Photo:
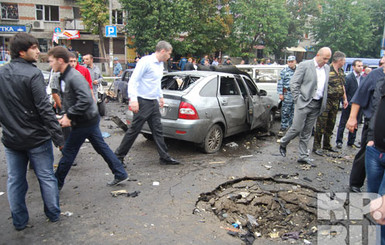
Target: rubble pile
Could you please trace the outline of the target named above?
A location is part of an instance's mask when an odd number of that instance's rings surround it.
[[[311,188],[281,180],[269,178],[244,178],[225,183],[217,187],[214,191],[207,193],[202,193],[196,205],[195,213],[213,212],[219,219],[227,224],[230,235],[238,236],[248,244],[252,244],[253,240],[259,237],[272,238],[278,238],[286,240],[291,239],[310,239],[317,231],[317,191]]]

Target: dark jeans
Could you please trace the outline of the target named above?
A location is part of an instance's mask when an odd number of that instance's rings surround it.
[[[11,211],[13,223],[16,229],[24,229],[27,224],[29,219],[29,215],[26,204],[25,197],[28,189],[28,185],[26,177],[28,161],[34,166],[34,171],[39,183],[44,206],[44,211],[47,217],[52,221],[57,221],[60,217],[59,196],[57,184],[57,181],[54,175],[53,165],[54,159],[51,139],[37,147],[23,151],[15,150],[5,147],[5,153],[8,170],[8,178],[7,185],[8,199]]]
[[[161,158],[165,159],[169,159],[170,157],[167,152],[167,147],[164,141],[162,125],[161,124],[161,115],[159,109],[159,104],[157,100],[149,100],[138,97],[139,109],[138,113],[134,114],[133,120],[131,125],[124,136],[119,147],[116,149],[115,153],[118,158],[123,159],[127,154],[132,146],[134,142],[141,130],[145,122],[147,122],[150,128],[155,142],[157,147],[158,152]]]
[[[366,177],[365,164],[365,155],[367,140],[368,129],[369,123],[370,120],[365,118],[361,138],[361,147],[360,149],[356,155],[353,161],[353,164],[350,176],[350,186],[361,187],[364,185],[365,177]]]
[[[345,109],[343,109],[341,115],[336,138],[336,143],[343,143],[343,136],[346,124],[348,120],[351,110],[351,105],[350,105]],[[352,134],[349,130],[348,136],[348,140],[347,144],[349,145],[353,145],[355,141],[356,137],[356,129]]]
[[[63,157],[60,159],[58,168],[57,169],[55,175],[58,181],[58,186],[61,187],[64,185],[64,181],[78,153],[81,146],[84,142],[87,137],[97,153],[101,155],[106,162],[107,162],[108,166],[117,179],[122,179],[127,178],[127,174],[120,160],[116,156],[105,142],[102,136],[101,132],[99,128],[99,122],[95,123],[97,124],[87,127],[72,127],[72,130],[68,138],[62,151]]]

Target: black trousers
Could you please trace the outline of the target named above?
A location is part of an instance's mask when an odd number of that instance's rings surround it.
[[[353,164],[350,176],[350,186],[361,187],[364,185],[365,177],[366,179],[365,162],[365,154],[367,142],[368,129],[369,125],[369,119],[365,118],[361,138],[361,147],[357,154],[356,155],[353,161]]]
[[[127,154],[132,146],[134,142],[141,130],[145,122],[147,122],[150,128],[155,142],[157,147],[158,152],[161,158],[165,159],[169,159],[170,157],[167,152],[168,150],[166,145],[164,141],[162,125],[161,124],[161,115],[159,109],[159,104],[157,100],[149,100],[138,97],[139,108],[138,112],[134,114],[133,120],[131,126],[129,127],[122,140],[121,143],[115,152],[116,156],[120,159],[124,158]]]
[[[350,115],[351,107],[351,105],[350,105],[345,109],[343,109],[341,115],[336,138],[336,143],[342,143],[343,141],[343,136],[346,124]],[[348,136],[348,140],[347,144],[349,145],[353,145],[355,141],[356,137],[356,129],[352,134],[349,130]]]

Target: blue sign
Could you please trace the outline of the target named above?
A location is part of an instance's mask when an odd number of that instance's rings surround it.
[[[59,27],[56,27],[54,30],[55,33],[61,33],[62,31],[63,30]]]
[[[380,53],[380,57],[383,57],[385,53],[384,54],[385,50],[382,49]]]
[[[0,32],[26,32],[26,26],[8,25],[10,26],[4,25],[0,25]]]
[[[116,26],[109,26],[111,25],[105,27],[105,34],[106,32],[105,36],[108,37],[117,37],[117,30]]]

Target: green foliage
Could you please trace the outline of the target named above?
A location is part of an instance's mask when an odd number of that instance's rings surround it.
[[[188,17],[189,21],[189,25],[187,29],[188,33],[186,40],[190,45],[186,49],[187,53],[201,56],[208,54],[225,50],[229,47],[229,40],[228,38],[232,29],[233,19],[229,7],[229,0],[191,0],[192,5],[191,6]]]
[[[180,37],[181,33],[185,32],[185,29],[188,24],[188,10],[191,4],[189,1],[181,0],[120,0],[124,10],[128,12],[126,29],[128,36],[133,37],[133,48],[136,48],[138,53],[143,54],[154,52],[156,43],[161,40],[165,40],[171,43],[174,47],[174,51],[185,48],[181,43]]]
[[[231,9],[234,16],[234,26],[232,35],[232,39],[241,53],[246,54],[253,53],[256,45],[263,45],[273,53],[282,48],[281,44],[287,39],[289,27],[289,14],[286,8],[285,0],[238,0],[231,3]]]
[[[109,1],[107,0],[77,0],[77,2],[80,8],[80,14],[81,12],[83,22],[87,29],[88,30],[92,32],[94,34],[99,34],[100,31],[103,31],[99,28],[109,23],[109,11],[108,7]]]
[[[338,0],[324,0],[321,6],[321,15],[313,21],[313,28],[315,40],[318,41],[318,47],[327,46],[331,48],[333,52],[338,50],[344,52],[349,57],[360,57],[368,48],[373,36],[373,27],[371,24],[371,19],[369,13],[365,10],[367,7],[363,1],[349,0],[342,1]]]
[[[366,32],[372,30],[373,36],[368,43],[368,49],[362,53],[363,57],[379,57],[380,53],[384,29],[385,15],[385,0],[365,0],[366,7],[362,10],[370,13],[370,18],[371,20],[369,26],[364,28],[363,33],[366,34]]]

